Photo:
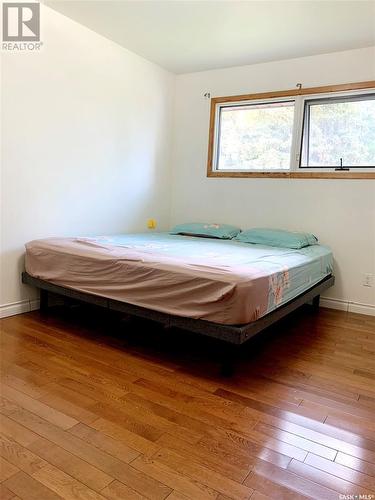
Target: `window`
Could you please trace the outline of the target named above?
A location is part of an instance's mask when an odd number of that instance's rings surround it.
[[[259,94],[211,99],[211,108],[208,167],[208,176],[237,177],[245,176],[302,177],[343,177],[362,177],[375,178],[375,81],[339,86],[278,92],[271,94]]]
[[[304,110],[303,144],[301,162],[301,167],[324,168],[343,165],[350,168],[375,167],[375,94],[366,95],[321,99],[305,100]]]
[[[259,169],[263,170],[265,165],[269,165],[269,169],[289,169],[292,140],[294,109],[294,100],[285,102],[272,102],[264,104],[256,104],[224,107],[220,109],[218,144],[217,169],[231,169],[240,170]]]

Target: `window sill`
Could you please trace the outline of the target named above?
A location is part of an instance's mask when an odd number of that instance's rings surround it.
[[[207,177],[228,178],[281,178],[290,179],[288,178],[305,179],[375,179],[375,172],[355,172],[351,171],[339,172],[300,172],[296,171],[280,172],[244,172],[232,171],[234,172],[207,171]]]

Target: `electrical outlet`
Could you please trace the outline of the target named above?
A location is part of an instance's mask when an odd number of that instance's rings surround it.
[[[372,287],[374,283],[374,275],[369,273],[364,273],[363,276],[362,285],[368,287]]]

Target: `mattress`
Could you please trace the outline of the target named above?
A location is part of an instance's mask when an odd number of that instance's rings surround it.
[[[26,271],[33,276],[61,286],[121,301],[170,314],[206,320],[217,323],[237,325],[252,322],[272,311],[307,290],[333,272],[333,259],[331,249],[321,245],[314,245],[297,250],[243,243],[235,241],[158,233],[146,233],[96,237],[52,238],[32,241],[26,244]]]

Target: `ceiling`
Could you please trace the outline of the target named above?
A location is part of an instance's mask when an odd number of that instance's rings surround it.
[[[141,1],[103,1],[77,0],[72,1],[46,0],[45,4],[138,54],[174,73],[184,73],[292,58],[357,48],[375,45],[375,1],[314,0],[278,1],[195,0],[187,1]]]

